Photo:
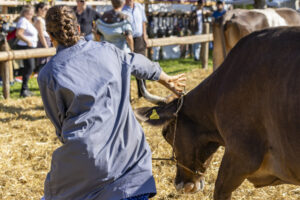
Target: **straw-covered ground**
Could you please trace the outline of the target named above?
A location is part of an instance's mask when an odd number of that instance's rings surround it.
[[[52,152],[61,145],[55,136],[54,129],[45,115],[40,97],[32,97],[23,99],[0,100],[0,199],[6,200],[28,200],[33,199],[38,200],[43,194],[43,185],[44,179],[50,167],[50,163]],[[158,193],[154,199],[159,200],[175,199],[186,200],[200,199],[207,200],[212,199],[214,184],[217,174],[218,169],[223,152],[223,147],[216,154],[205,176],[206,184],[204,191],[197,194],[191,195],[180,194],[175,191],[173,184],[173,179],[175,175],[175,165],[171,162],[153,161],[153,173],[156,180]],[[287,185],[255,189],[249,182],[245,181],[242,186],[233,193],[233,199],[238,200],[258,200],[262,199],[267,200],[295,200],[300,199],[300,188],[295,186]],[[144,129],[154,157],[169,157],[171,154],[171,148],[164,140],[161,134],[161,128],[153,128],[143,123]],[[211,73],[211,70],[205,70],[195,69],[187,73],[187,89],[189,90],[195,86]],[[156,83],[148,83],[149,90],[157,94],[168,95],[167,91]],[[142,99],[136,99],[136,93],[135,82],[133,82],[133,107],[138,107],[150,105]]]

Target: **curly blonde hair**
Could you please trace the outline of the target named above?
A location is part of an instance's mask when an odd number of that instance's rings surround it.
[[[72,46],[73,45],[77,43],[80,38],[80,33],[78,30],[78,24],[76,16],[74,12],[70,7],[62,5],[57,5],[49,9],[46,15],[46,28],[48,33],[60,44],[66,47]]]

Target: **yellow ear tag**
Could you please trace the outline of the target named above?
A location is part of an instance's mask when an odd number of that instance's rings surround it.
[[[152,120],[155,120],[160,119],[160,118],[155,108],[154,110],[153,108],[152,113],[149,118]]]

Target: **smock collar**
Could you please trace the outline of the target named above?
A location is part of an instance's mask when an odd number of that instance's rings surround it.
[[[82,45],[83,44],[86,42],[88,42],[83,38],[85,37],[80,37],[79,41],[74,45],[69,47],[67,47],[63,45],[59,44],[56,49],[56,53],[57,53],[65,49],[70,48],[71,48]]]

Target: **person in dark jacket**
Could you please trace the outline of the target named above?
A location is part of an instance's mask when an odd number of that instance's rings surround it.
[[[93,34],[93,22],[100,18],[101,17],[100,13],[97,12],[93,9],[89,7],[87,7],[86,2],[86,0],[77,0],[77,5],[75,8],[75,9],[77,20],[80,25],[81,32],[84,36],[84,37],[87,41],[92,40],[94,39]]]

